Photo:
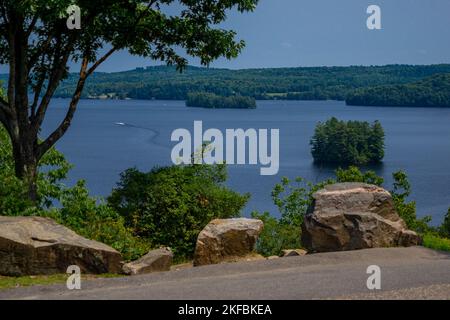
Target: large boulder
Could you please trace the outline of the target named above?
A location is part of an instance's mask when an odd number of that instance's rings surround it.
[[[144,256],[137,260],[126,264],[122,267],[125,274],[132,275],[136,275],[150,273],[154,272],[169,271],[172,264],[173,258],[173,254],[170,248],[160,248],[149,252]]]
[[[240,258],[245,257],[252,253],[259,235],[263,228],[263,221],[254,219],[239,218],[237,219],[217,219],[210,222],[200,233],[197,240],[194,258],[194,266],[213,264],[229,261],[236,261],[236,258]]]
[[[81,237],[71,230],[48,218],[38,217],[6,217],[0,216],[0,274],[10,276],[35,275],[44,274],[65,273],[70,265],[76,265],[80,267],[82,273],[100,274],[105,273],[120,273],[122,269],[122,258],[119,252],[104,244]]]
[[[302,244],[311,252],[322,252],[352,250],[368,248],[402,246],[411,246],[421,244],[421,239],[415,232],[407,230],[405,222],[400,218],[395,209],[392,197],[389,192],[380,187],[361,183],[340,183],[327,186],[313,195],[314,200],[305,217],[302,227]]]

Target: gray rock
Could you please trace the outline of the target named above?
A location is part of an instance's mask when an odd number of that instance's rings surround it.
[[[350,250],[380,247],[407,246],[415,245],[420,242],[420,238],[415,232],[406,230],[406,225],[396,212],[392,198],[389,192],[377,186],[359,183],[341,183],[327,186],[313,195],[314,200],[305,217],[302,227],[302,243],[310,252],[324,252]]]
[[[171,267],[173,259],[173,254],[170,248],[162,248],[153,250],[148,253],[144,256],[137,260],[126,264],[122,267],[125,274],[132,275],[136,275],[150,273],[154,272],[169,271]]]
[[[239,219],[217,219],[210,222],[200,233],[197,240],[194,258],[194,266],[213,264],[229,261],[241,257],[245,257],[252,253],[259,235],[263,228],[263,222],[255,219],[237,218]]]
[[[412,246],[417,246],[422,245],[422,240],[420,236],[415,232],[410,230],[402,230],[402,231],[399,238],[398,245],[401,246],[407,247]]]
[[[104,273],[120,273],[122,268],[122,258],[119,252],[104,244],[84,238],[67,228],[48,218],[38,217],[6,217],[0,216],[0,275],[15,276],[65,273],[70,265],[77,265],[83,273],[99,274]]]

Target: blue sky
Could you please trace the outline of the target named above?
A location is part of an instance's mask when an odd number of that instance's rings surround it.
[[[353,65],[414,64],[450,63],[450,0],[329,0],[261,0],[256,12],[242,14],[232,12],[224,26],[236,30],[240,38],[245,40],[247,45],[240,57],[231,61],[221,59],[214,63],[212,67],[237,68]],[[122,52],[111,58],[100,70],[105,71],[114,71],[131,69],[138,66],[154,65],[155,63]],[[367,7],[372,4],[380,6],[382,14],[382,30],[368,30],[366,26]],[[198,65],[198,61],[191,60],[191,64]]]
[[[220,59],[210,66],[236,69],[245,68],[313,66],[378,65],[391,64],[427,64],[450,63],[450,0],[272,0],[261,0],[255,12],[242,14],[235,12],[230,12],[228,19],[222,26],[238,31],[238,38],[246,40],[247,46],[239,57],[231,61]],[[114,55],[100,67],[98,71],[112,72],[133,69],[137,67],[161,64],[138,57],[134,57],[125,52],[119,52]],[[382,30],[368,30],[366,26],[367,14],[367,7],[373,4],[380,6],[382,11]],[[198,61],[191,59],[190,64],[199,65]],[[0,71],[8,72],[4,65]]]

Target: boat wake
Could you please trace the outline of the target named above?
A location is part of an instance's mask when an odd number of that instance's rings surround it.
[[[121,126],[126,127],[139,129],[149,131],[153,133],[152,137],[149,140],[151,144],[162,147],[167,148],[169,148],[169,146],[160,143],[159,144],[157,140],[160,135],[160,132],[151,128],[139,126],[131,124],[120,122],[115,122],[114,124],[118,126]]]

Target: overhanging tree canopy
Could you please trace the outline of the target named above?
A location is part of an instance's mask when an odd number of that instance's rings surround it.
[[[44,154],[63,136],[70,126],[87,79],[98,67],[116,51],[127,50],[132,54],[162,61],[183,68],[187,63],[186,57],[178,52],[184,51],[185,55],[198,57],[204,66],[222,56],[230,59],[237,56],[244,46],[244,42],[235,40],[236,32],[222,29],[217,25],[226,19],[227,10],[236,9],[241,12],[252,11],[256,6],[259,0],[155,0],[149,1],[125,0],[0,0],[0,63],[9,66],[9,77],[6,97],[0,99],[0,121],[8,131],[13,147],[16,175],[29,183],[29,198],[35,202],[37,196],[36,183],[37,165]],[[67,77],[69,70],[68,65],[75,62],[80,66],[78,82],[68,106],[66,114],[57,128],[48,137],[39,137],[39,133],[52,97],[59,84]],[[81,29],[69,30],[66,24],[68,7],[74,4],[81,8]],[[170,15],[164,13],[164,6],[177,6],[178,14]]]

